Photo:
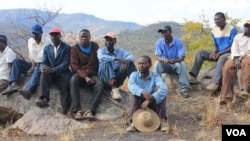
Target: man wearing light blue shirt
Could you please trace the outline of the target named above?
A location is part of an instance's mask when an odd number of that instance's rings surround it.
[[[149,108],[153,110],[160,116],[161,120],[161,131],[165,131],[167,126],[166,122],[167,118],[166,113],[166,96],[168,92],[168,89],[162,78],[157,74],[149,70],[152,65],[150,56],[143,55],[145,56],[141,56],[138,60],[138,71],[132,73],[128,82],[128,88],[131,93],[130,108],[130,116],[132,117],[134,112],[138,109],[141,108],[146,109],[144,108]],[[135,131],[135,126],[134,128],[133,122],[127,129],[128,133],[129,132]]]
[[[184,60],[186,54],[184,45],[183,44],[181,40],[172,36],[172,29],[168,24],[157,31],[162,34],[162,38],[158,39],[155,46],[155,54],[157,58],[157,60],[154,65],[154,71],[160,75],[165,79],[164,77],[165,73],[174,73],[178,74],[179,78],[178,77],[179,87],[181,94],[184,98],[188,98],[190,96],[187,92],[187,88],[189,85],[189,83],[187,75],[187,68],[186,64]]]
[[[121,96],[118,89],[123,83],[126,78],[129,77],[132,72],[136,71],[136,68],[134,64],[135,57],[123,48],[113,48],[116,43],[116,35],[113,33],[108,33],[104,36],[105,40],[105,45],[106,47],[99,48],[97,54],[98,54],[99,64],[99,68],[98,75],[102,81],[112,87],[112,91],[111,92],[112,98],[117,100],[121,99]]]

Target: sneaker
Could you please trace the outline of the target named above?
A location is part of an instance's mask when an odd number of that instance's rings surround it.
[[[190,85],[194,85],[199,84],[201,83],[197,80],[197,78],[190,75],[189,80]]]
[[[135,132],[136,130],[136,129],[133,124],[132,122],[129,127],[127,127],[126,131],[129,132]]]
[[[18,92],[19,94],[23,96],[24,99],[29,100],[31,98],[31,94],[30,90],[19,89]]]
[[[118,88],[112,88],[111,94],[113,99],[118,100],[122,98]]]
[[[214,83],[210,83],[206,88],[208,90],[212,91],[216,91],[218,88],[219,87],[218,84]]]
[[[243,98],[248,98],[250,95],[246,90],[241,90],[240,94],[238,95]]]
[[[220,105],[224,105],[228,103],[228,102],[232,102],[233,100],[233,98],[227,97],[223,97],[225,98],[221,98],[220,101]]]
[[[2,92],[2,95],[8,95],[14,93],[18,91],[18,89],[21,89],[16,85],[12,86],[11,84],[7,89]]]
[[[189,98],[189,95],[187,91],[182,91],[180,92],[183,97],[185,98]]]
[[[44,99],[38,99],[40,100],[36,101],[36,105],[41,108],[45,107],[49,107],[48,101],[45,97]]]
[[[163,132],[166,132],[168,135],[169,131],[169,125],[167,121],[163,121],[165,122],[161,122],[160,130]]]

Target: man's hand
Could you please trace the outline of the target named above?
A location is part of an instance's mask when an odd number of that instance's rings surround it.
[[[239,57],[235,58],[234,59],[235,65],[237,70],[240,69],[240,65],[241,63]]]
[[[33,65],[27,72],[28,75],[31,75],[33,72],[35,68]]]
[[[122,73],[126,71],[128,66],[130,62],[130,60],[120,59],[121,65],[119,71],[120,72]]]
[[[149,106],[150,102],[151,101],[146,100],[142,103],[141,108],[145,109]]]
[[[95,84],[95,81],[91,78],[87,76],[86,75],[85,80],[88,86],[89,84],[89,86]]]
[[[210,54],[210,58],[214,60],[217,60],[221,54],[218,52],[216,53],[214,53]]]
[[[153,96],[150,94],[144,91],[143,90],[142,94],[145,99],[149,101],[151,100]]]
[[[55,72],[56,71],[52,68],[46,65],[44,66],[42,66],[40,70],[41,70],[41,73],[46,73],[46,74]]]

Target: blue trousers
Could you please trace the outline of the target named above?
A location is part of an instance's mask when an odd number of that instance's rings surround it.
[[[14,82],[12,81],[17,82],[20,78],[21,74],[27,74],[27,71],[32,67],[32,63],[30,62],[25,61],[21,59],[15,59],[12,64],[12,67],[10,77],[10,83]],[[39,84],[40,78],[40,73],[41,75],[40,68],[40,64],[38,64],[35,68],[33,72],[26,85],[25,89],[33,91],[36,89]]]
[[[116,68],[120,68],[120,66],[118,67],[114,67],[111,62],[103,62],[105,63],[100,63],[99,68],[99,70],[98,75],[101,80],[105,83],[109,83],[109,82],[112,78],[116,78],[116,86],[119,87],[122,85],[126,78],[127,77],[129,77],[132,72],[137,71],[136,67],[133,62],[130,62],[129,66],[128,66],[126,71],[124,72],[119,72],[119,69]]]
[[[181,92],[183,91],[187,91],[187,87],[189,86],[189,83],[187,75],[187,67],[185,62],[183,61],[179,63],[171,64],[164,63],[159,61],[156,61],[154,65],[153,71],[160,75],[162,74],[160,73],[174,73],[178,74],[179,78],[178,77],[179,88]]]

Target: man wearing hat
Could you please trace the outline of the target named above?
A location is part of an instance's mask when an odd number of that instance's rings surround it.
[[[30,62],[20,59],[16,59],[13,61],[12,70],[11,70],[9,83],[10,85],[7,90],[2,93],[7,95],[13,93],[17,91],[26,99],[29,100],[31,96],[32,92],[34,92],[36,89],[39,83],[40,79],[40,65],[42,61],[42,57],[43,49],[45,45],[45,41],[42,38],[43,31],[41,26],[38,24],[36,24],[31,27],[32,39],[31,37],[28,41],[28,49],[29,55],[28,55]],[[22,73],[25,74],[31,75],[31,76],[28,81],[24,88],[25,89],[19,89],[19,85],[18,87],[17,82],[19,80]]]
[[[199,82],[196,78],[198,75],[204,61],[208,61],[217,62],[215,68],[213,72],[212,81],[206,88],[206,89],[211,91],[213,95],[217,93],[220,89],[221,84],[222,80],[222,69],[224,64],[230,55],[231,47],[233,40],[237,33],[237,29],[231,25],[227,23],[226,24],[226,19],[225,14],[221,12],[217,12],[214,17],[214,21],[216,25],[212,30],[211,32],[214,48],[214,50],[199,50],[196,52],[192,67],[191,68],[189,72],[190,76],[189,80],[190,84],[198,84]]]
[[[187,68],[186,64],[184,60],[186,54],[184,45],[183,44],[181,40],[172,36],[172,30],[171,26],[168,25],[164,26],[158,30],[158,33],[161,33],[162,37],[156,41],[155,48],[155,53],[157,60],[154,65],[154,71],[160,75],[161,75],[164,80],[165,78],[166,73],[174,73],[178,74],[179,78],[178,77],[179,87],[181,94],[184,98],[188,98],[189,96],[188,91],[187,93],[187,88],[189,85],[187,74]]]
[[[158,74],[154,72],[150,72],[150,68],[152,65],[151,57],[144,55],[138,59],[138,71],[131,73],[128,83],[128,88],[131,93],[130,106],[130,115],[132,122],[130,126],[125,130],[128,132],[136,131],[136,129],[143,132],[150,132],[155,130],[161,127],[161,131],[166,131],[168,127],[167,127],[166,104],[166,96],[168,92],[168,89],[162,78]]]
[[[98,51],[99,66],[99,70],[98,74],[101,80],[106,84],[107,84],[112,87],[112,91],[111,92],[112,98],[118,100],[122,98],[119,91],[119,88],[123,83],[126,78],[129,77],[132,72],[136,71],[136,68],[134,64],[135,57],[123,48],[116,48],[114,47],[116,43],[117,39],[115,34],[109,32],[104,36],[105,40],[105,45],[106,47],[99,48]]]
[[[69,69],[70,57],[70,51],[71,47],[67,44],[61,40],[61,30],[58,28],[52,28],[49,32],[50,38],[52,43],[45,46],[43,53],[43,56],[40,69],[41,73],[40,86],[41,90],[40,91],[41,93],[38,101],[36,101],[36,105],[40,107],[40,108],[49,106],[50,94],[50,88],[53,82],[59,89],[61,98],[60,98],[63,111],[62,110],[63,114],[66,114],[69,110],[71,102],[69,87],[70,77],[71,79],[71,73]]]
[[[238,69],[241,69],[240,78],[240,90],[241,88],[240,96],[244,98],[246,98],[250,97],[250,64],[250,20],[249,20],[245,22],[244,27],[244,32],[242,33],[237,34],[234,39],[231,48],[231,54],[230,56],[225,63],[222,72],[222,86],[220,96],[221,96],[220,100],[220,104],[225,104],[232,101],[234,97],[234,83],[237,76],[237,73]]]
[[[10,71],[12,67],[13,60],[16,58],[16,54],[15,53],[11,48],[7,46],[7,38],[6,36],[1,34],[0,37],[0,92],[1,92],[8,87],[8,84]]]

